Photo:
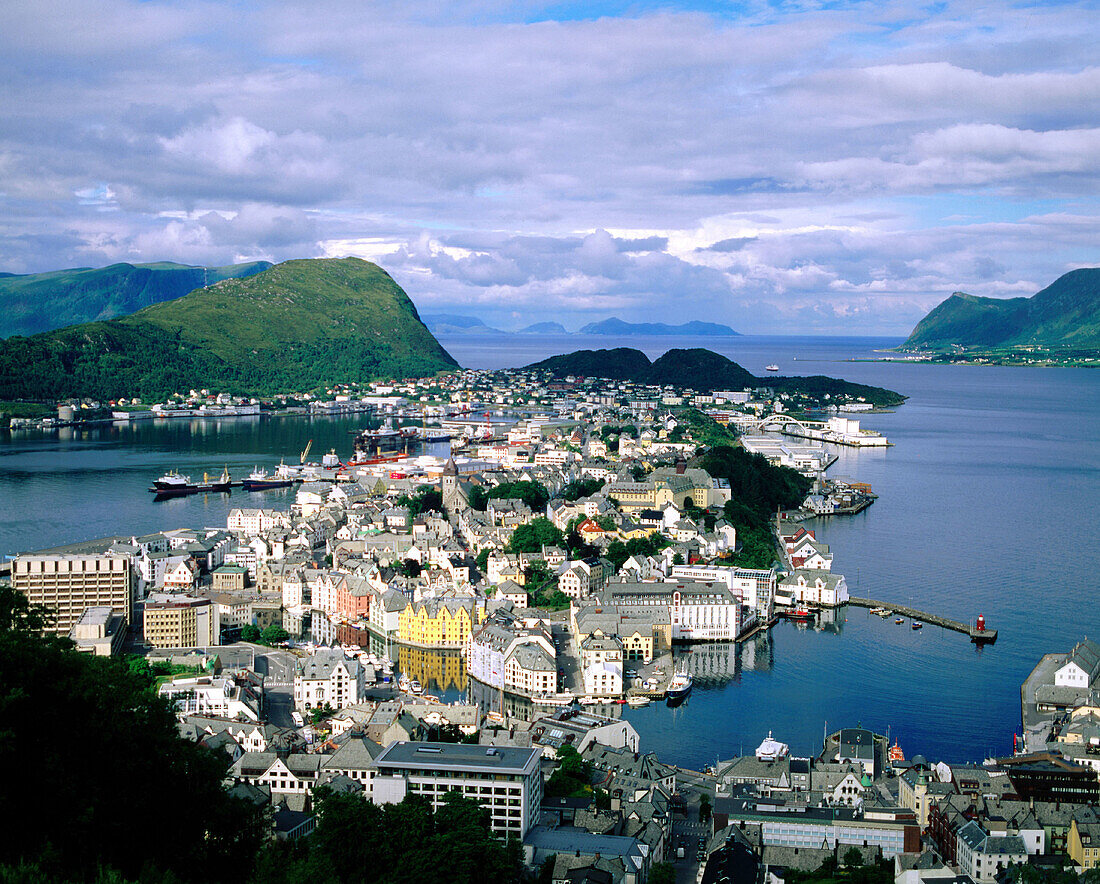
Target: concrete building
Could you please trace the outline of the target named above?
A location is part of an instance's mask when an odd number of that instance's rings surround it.
[[[56,619],[47,631],[67,636],[87,608],[109,607],[130,622],[133,618],[133,578],[130,559],[124,556],[93,554],[40,554],[18,555],[12,562],[11,576],[13,588],[23,593],[32,604],[43,605],[54,613]]]
[[[386,747],[374,760],[373,799],[380,804],[401,802],[408,793],[423,795],[432,802],[433,810],[440,807],[447,792],[457,790],[465,797],[475,800],[489,811],[491,829],[501,836],[521,839],[537,821],[542,798],[541,752],[538,748],[495,747],[461,744],[397,741]]]
[[[124,640],[126,631],[126,622],[124,617],[109,607],[93,607],[85,610],[70,631],[69,637],[75,644],[78,651],[99,656],[108,656],[118,653]]]
[[[217,607],[207,598],[199,598],[183,595],[158,593],[150,596],[144,606],[143,618],[145,643],[153,647],[166,648],[206,647],[220,643],[220,625]]]
[[[987,834],[976,821],[970,821],[959,830],[957,837],[957,863],[961,872],[967,875],[980,884],[991,884],[1001,872],[1013,864],[1027,863],[1027,854],[1023,840],[1018,836],[996,836]]]
[[[600,697],[619,696],[623,693],[624,655],[623,643],[617,637],[592,635],[584,639],[580,644],[584,691],[586,695]]]

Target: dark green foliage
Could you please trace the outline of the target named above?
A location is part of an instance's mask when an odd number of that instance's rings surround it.
[[[593,795],[591,783],[591,763],[584,760],[571,744],[564,744],[556,750],[559,765],[547,782],[545,792],[548,797],[584,797]]]
[[[730,482],[731,500],[736,506],[727,510],[727,517],[737,527],[747,522],[758,525],[767,523],[774,515],[777,509],[789,509],[799,507],[813,483],[793,469],[772,465],[762,455],[752,454],[740,447],[720,446],[708,451],[693,464],[707,471],[711,476],[725,478]]]
[[[471,509],[478,511],[485,511],[488,499],[488,490],[482,486],[475,485],[471,487],[466,498]]]
[[[264,644],[272,645],[287,641],[289,636],[287,630],[281,626],[276,624],[271,624],[263,629],[261,636]]]
[[[564,610],[570,607],[570,599],[557,588],[557,581],[544,561],[534,561],[524,569],[525,588],[529,591],[529,606],[551,610]]]
[[[528,523],[516,526],[509,540],[507,550],[512,553],[525,552],[540,552],[544,546],[557,546],[562,544],[564,540],[563,534],[554,524],[544,517],[534,519]]]
[[[1036,344],[1052,347],[1100,347],[1100,268],[1083,268],[1066,273],[1049,286],[1030,298],[999,299],[979,297],[957,292],[940,304],[921,320],[903,345],[903,349],[943,349],[955,344],[973,347],[1001,347]]]
[[[564,487],[560,496],[567,501],[575,501],[581,498],[590,496],[598,491],[605,483],[604,481],[592,478],[584,478],[570,482]]]
[[[534,513],[543,512],[549,499],[549,492],[542,484],[534,481],[516,481],[518,482],[503,483],[488,490],[486,499],[521,499]]]
[[[631,348],[617,348],[600,350],[580,350],[569,354],[557,356],[526,366],[526,370],[542,370],[549,371],[558,376],[571,375],[606,378],[616,380],[638,380],[647,375],[651,365],[650,360],[641,351]]]
[[[14,337],[0,343],[0,399],[57,399],[76,396],[110,399],[137,394],[150,401],[198,386],[252,395],[323,388],[339,381],[362,381],[380,377],[426,376],[457,365],[422,324],[410,299],[382,269],[357,258],[289,261],[244,280],[229,280],[117,320],[84,324],[26,338]]]
[[[247,624],[242,629],[241,637],[242,641],[253,643],[260,643],[262,640],[262,633],[258,626],[254,624]]]
[[[0,629],[0,760],[5,770],[0,790],[3,806],[19,811],[8,814],[0,841],[0,862],[16,867],[23,861],[41,866],[44,880],[95,880],[99,868],[112,869],[129,878],[149,870],[157,881],[172,871],[182,882],[238,879],[247,876],[260,838],[259,819],[251,809],[228,797],[221,784],[229,758],[179,738],[173,713],[152,690],[149,678],[120,659],[77,654],[66,639],[40,637],[19,626]],[[166,831],[161,837],[148,826],[156,820]],[[6,608],[15,590],[0,589]]]
[[[413,578],[418,577],[423,570],[423,566],[417,560],[409,558],[397,564],[397,569],[403,576]]]
[[[671,541],[659,533],[655,532],[644,538],[633,538],[624,543],[617,540],[610,543],[606,551],[605,556],[613,565],[617,572],[631,555],[652,556],[668,545]]]
[[[709,795],[703,793],[700,798],[699,813],[699,818],[701,822],[707,821],[711,818],[712,806]]]
[[[318,803],[319,824],[311,837],[293,844],[275,843],[264,849],[252,880],[258,884],[294,884],[301,881],[335,881],[360,884],[436,884],[442,880],[459,884],[483,884],[490,881],[505,884],[521,880],[521,856],[517,842],[504,843],[494,837],[489,828],[487,811],[453,791],[445,796],[443,806],[433,814],[428,800],[412,795],[399,804],[378,806],[355,794],[332,794],[321,788]]]
[[[30,335],[74,324],[109,319],[130,314],[147,306],[181,297],[196,289],[231,278],[243,278],[263,271],[272,266],[268,261],[259,261],[222,267],[207,268],[168,263],[136,265],[121,263],[98,269],[83,268],[0,278],[0,339],[15,335]]]
[[[863,864],[861,852],[855,847],[851,847],[844,852],[843,859],[844,867],[853,868]]]
[[[668,862],[656,863],[651,869],[647,880],[647,884],[675,884],[676,878],[674,866]]]
[[[827,392],[833,397],[840,396],[861,397],[878,405],[900,404],[906,397],[892,391],[820,376],[809,378],[755,377],[741,366],[721,355],[702,348],[669,350],[651,364],[643,352],[626,348],[614,350],[582,351],[555,357],[526,366],[527,370],[546,370],[557,376],[579,375],[631,381],[653,385],[669,385],[709,393],[718,390],[770,387],[780,392],[801,393],[817,397]]]
[[[409,511],[410,517],[415,519],[423,513],[432,511],[441,512],[443,507],[442,491],[432,486],[421,486],[413,496],[401,495],[395,501],[396,505],[406,507]]]

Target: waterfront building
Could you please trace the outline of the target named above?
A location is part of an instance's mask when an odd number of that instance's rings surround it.
[[[491,687],[512,693],[528,695],[555,693],[557,686],[557,672],[556,653],[549,622],[540,618],[517,618],[505,611],[498,611],[472,634],[466,648],[467,671],[470,676]]]
[[[844,576],[829,571],[809,568],[797,568],[778,582],[777,590],[788,597],[796,604],[836,607],[847,603],[850,594]]]
[[[416,603],[407,604],[398,616],[398,640],[424,646],[447,648],[460,648],[466,645],[472,633],[473,626],[484,621],[486,613],[485,600],[469,596],[429,597]]]
[[[424,795],[437,810],[449,791],[456,790],[488,810],[491,830],[503,837],[522,838],[537,821],[542,799],[541,751],[535,748],[399,741],[388,745],[374,760],[376,771],[373,784],[373,797],[376,804],[398,803],[408,794]]]
[[[653,606],[666,608],[669,616],[671,641],[694,641],[731,640],[737,638],[749,623],[740,592],[729,589],[726,583],[681,580],[676,582],[629,582],[609,583],[598,596],[599,602],[633,610]]]
[[[678,580],[689,580],[699,582],[721,582],[732,592],[739,592],[743,603],[758,619],[766,621],[772,616],[778,576],[777,568],[763,569],[729,568],[725,567],[700,565],[673,565],[670,572],[670,578]],[[746,618],[745,626],[750,626]]]
[[[221,630],[218,609],[208,598],[166,593],[156,593],[149,596],[144,605],[143,614],[144,643],[155,648],[175,648],[206,647],[219,644]]]
[[[601,697],[620,696],[623,691],[623,664],[624,654],[622,641],[614,636],[591,635],[580,643],[580,660],[585,695]]]
[[[119,555],[51,553],[45,552],[16,556],[11,565],[12,587],[25,595],[30,603],[47,607],[56,617],[46,631],[66,636],[78,622],[86,608],[109,607],[132,623],[133,617],[133,576],[129,557]]]

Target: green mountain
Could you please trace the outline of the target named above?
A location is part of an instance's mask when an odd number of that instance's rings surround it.
[[[339,381],[428,375],[458,366],[422,323],[411,300],[384,270],[360,258],[290,260],[245,279],[230,279],[119,319],[82,324],[29,337],[14,337],[0,342],[0,399],[55,399],[76,396],[104,399],[137,395],[149,400],[197,387],[253,395],[317,389]]]
[[[579,329],[579,334],[618,335],[644,335],[659,336],[682,335],[711,336],[735,336],[740,334],[728,326],[711,322],[692,321],[678,325],[670,325],[663,323],[630,323],[617,318],[610,318],[603,321],[588,324]]]
[[[525,366],[526,370],[547,371],[559,377],[570,375],[611,379],[658,386],[688,387],[702,393],[725,390],[765,387],[781,392],[797,393],[821,400],[827,393],[831,399],[842,398],[863,399],[880,407],[901,404],[907,397],[890,390],[823,376],[795,377],[756,377],[738,364],[721,355],[706,349],[671,349],[652,363],[642,351],[631,348],[618,348],[610,350],[583,350],[553,357]]]
[[[981,348],[997,348],[1036,345],[1055,348],[1100,348],[1100,268],[1085,268],[1066,273],[1046,288],[1029,298],[994,299],[957,292],[940,304],[921,320],[901,348],[908,350],[938,350],[956,345]]]
[[[130,314],[150,305],[178,298],[200,287],[227,279],[246,277],[263,271],[272,266],[270,262],[258,261],[221,267],[190,266],[166,262],[136,265],[121,263],[98,269],[80,268],[26,275],[0,274],[0,338],[16,335],[29,335],[83,322],[106,320]]]

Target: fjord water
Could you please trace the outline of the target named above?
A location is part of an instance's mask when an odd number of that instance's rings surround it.
[[[897,344],[898,339],[765,337],[712,338],[500,337],[453,336],[440,339],[461,364],[472,367],[510,367],[580,348],[636,347],[654,358],[670,347],[707,347],[725,354],[760,376],[773,361],[786,374],[824,374],[895,389],[911,398],[895,412],[862,416],[863,426],[884,432],[895,445],[884,452],[843,449],[829,474],[871,483],[880,499],[860,516],[817,520],[812,526],[831,549],[854,594],[905,604],[968,622],[981,612],[1000,635],[997,645],[978,650],[964,636],[928,626],[918,632],[854,608],[840,614],[838,622],[818,631],[782,623],[766,637],[737,646],[696,646],[696,689],[683,706],[623,710],[642,735],[644,748],[690,768],[755,747],[770,729],[800,755],[818,751],[823,730],[859,723],[896,736],[906,752],[968,761],[1011,751],[1011,734],[1019,729],[1019,684],[1043,652],[1066,651],[1083,636],[1100,637],[1100,547],[1092,536],[1100,490],[1096,443],[1100,436],[1100,371],[931,365],[848,361]],[[231,506],[289,506],[287,492],[197,496],[156,504],[145,488],[169,467],[196,476],[228,465],[235,476],[296,457],[312,437],[314,455],[334,447],[346,457],[358,419],[286,417],[164,424],[72,434],[0,434],[0,554],[87,538],[184,526],[222,525]]]

